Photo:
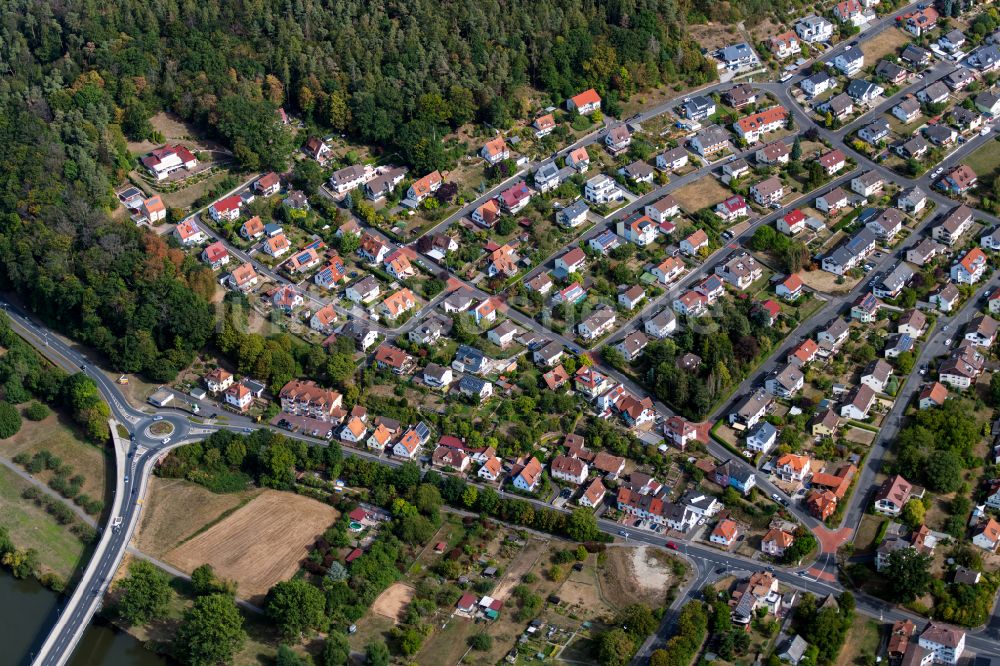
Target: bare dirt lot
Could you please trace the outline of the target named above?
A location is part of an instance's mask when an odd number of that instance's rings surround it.
[[[180,142],[185,143],[191,150],[213,150],[222,149],[222,146],[212,141],[201,138],[195,127],[186,123],[180,118],[174,114],[161,112],[153,116],[150,120],[152,127],[163,135],[165,144]],[[143,142],[128,142],[129,152],[143,154],[162,145],[148,141]]]
[[[155,476],[151,478],[142,516],[136,535],[136,544],[139,549],[151,555],[161,558],[207,525],[220,520],[224,515],[257,496],[260,491],[252,490],[245,493],[216,494],[199,485],[180,479],[162,479]]]
[[[189,572],[204,563],[210,563],[220,576],[237,581],[239,596],[257,602],[276,583],[293,576],[315,538],[334,522],[338,514],[334,509],[315,500],[289,493],[265,491],[217,524],[168,553],[165,559],[179,568]]]
[[[730,25],[724,25],[716,23],[708,23],[706,24],[689,26],[689,31],[692,38],[699,44],[710,52],[718,49],[735,41],[742,41],[739,30],[736,26]]]
[[[379,615],[389,618],[398,623],[411,599],[412,599],[416,591],[412,587],[403,583],[395,583],[388,588],[376,599],[372,605],[372,612]]]
[[[675,191],[673,195],[684,211],[691,213],[716,204],[730,197],[732,193],[724,187],[712,175],[706,175],[700,179]]]
[[[838,276],[829,272],[821,270],[814,270],[812,271],[801,271],[799,275],[805,285],[817,291],[824,293],[845,293],[851,290],[860,280],[860,278],[852,278],[845,275],[843,284],[837,284]]]
[[[646,546],[631,548],[612,548],[607,551],[607,561],[600,576],[601,590],[604,598],[612,605],[620,608],[640,601],[654,607],[664,604],[665,596],[674,577],[670,565],[670,557],[661,550]]]
[[[884,31],[877,36],[864,42],[860,47],[865,57],[865,63],[874,65],[882,57],[899,49],[909,42],[908,36],[900,29],[891,28]]]

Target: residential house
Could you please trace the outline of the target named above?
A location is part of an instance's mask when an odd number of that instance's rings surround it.
[[[470,375],[465,375],[459,380],[458,389],[461,394],[472,397],[481,402],[492,396],[493,392],[493,387],[492,383]]]
[[[393,321],[403,314],[414,309],[416,305],[415,296],[409,288],[402,288],[397,291],[389,295],[379,306],[379,310],[385,319],[389,321]]]
[[[807,456],[786,453],[777,458],[775,465],[775,472],[781,479],[787,482],[795,482],[802,483],[808,477],[810,470],[811,459]]]
[[[851,320],[863,323],[871,323],[877,320],[881,304],[873,293],[861,293],[852,304],[850,312]]]
[[[728,548],[735,543],[739,535],[737,523],[731,519],[724,519],[719,521],[711,533],[709,540],[712,543]]]
[[[857,132],[860,139],[875,147],[879,146],[881,142],[887,138],[891,131],[888,121],[880,118],[864,126]]]
[[[509,214],[515,214],[527,206],[530,201],[531,193],[525,182],[521,181],[502,191],[499,197],[503,210]]]
[[[612,202],[619,201],[623,198],[623,194],[615,181],[605,174],[600,174],[588,180],[585,185],[584,197],[586,201],[597,204],[607,204]]]
[[[802,90],[810,97],[815,97],[822,94],[831,88],[837,81],[824,71],[819,71],[803,79],[799,84]]]
[[[216,394],[220,393],[231,387],[234,383],[234,378],[232,374],[221,368],[216,368],[205,375],[203,379],[209,392]]]
[[[310,319],[310,328],[318,332],[328,335],[332,333],[338,318],[332,304],[326,304],[317,310]]]
[[[834,58],[833,63],[836,68],[844,75],[848,77],[854,77],[864,68],[864,55],[861,49],[852,49],[840,53]]]
[[[818,413],[809,421],[808,425],[810,434],[815,437],[833,437],[836,433],[840,423],[839,417],[834,409],[828,408]]]
[[[750,193],[754,200],[760,205],[774,207],[779,204],[784,195],[784,186],[782,180],[776,176],[771,176],[763,181],[752,185],[750,189]]]
[[[429,196],[437,191],[443,183],[443,178],[439,171],[434,171],[414,181],[408,189],[406,198],[413,203],[414,207],[420,203]]]
[[[861,374],[860,378],[860,382],[868,386],[877,392],[883,393],[889,380],[893,373],[893,367],[882,359],[876,359],[868,364]]]
[[[726,67],[732,71],[750,67],[758,63],[758,57],[749,44],[745,42],[741,42],[736,44],[726,46],[717,52],[717,56]]]
[[[772,36],[768,39],[768,46],[773,55],[779,59],[783,59],[801,52],[798,36],[794,32],[791,31]]]
[[[503,136],[498,136],[484,144],[480,152],[480,156],[490,165],[495,165],[510,158],[510,151]]]
[[[587,478],[589,471],[588,465],[583,461],[578,458],[564,455],[557,455],[550,461],[550,474],[554,479],[579,485]]]
[[[765,421],[762,421],[749,431],[747,435],[745,444],[748,449],[756,452],[766,454],[773,448],[777,441],[778,431],[773,425]]]
[[[848,393],[847,399],[841,407],[840,415],[845,418],[856,420],[862,420],[867,418],[870,410],[876,399],[875,391],[869,386],[865,384],[861,384]]]
[[[424,383],[433,388],[446,388],[453,382],[454,378],[451,368],[446,366],[442,366],[432,362],[427,365],[424,370],[423,377]]]
[[[847,207],[849,203],[848,194],[839,186],[826,193],[816,198],[815,203],[817,209],[829,215],[835,214],[842,209]]]
[[[699,95],[690,98],[682,104],[682,110],[685,118],[696,121],[701,121],[715,114],[716,110],[715,102],[709,97],[703,95]]]
[[[543,138],[552,132],[556,125],[553,114],[549,113],[535,119],[531,126],[536,130],[535,134],[537,138]]]
[[[910,499],[923,497],[923,489],[914,486],[904,478],[898,474],[889,477],[883,481],[875,494],[874,501],[874,508],[877,513],[894,517],[899,516],[903,508]]]
[[[924,387],[918,395],[918,405],[920,410],[924,410],[933,407],[939,407],[943,405],[948,396],[947,388],[938,382],[932,382]]]
[[[967,192],[977,184],[977,175],[970,167],[964,164],[960,164],[948,171],[943,178],[936,183],[936,186],[952,194],[963,194]]]
[[[388,343],[383,343],[376,351],[373,358],[374,364],[378,369],[389,370],[394,374],[399,375],[407,374],[415,367],[415,362],[413,358],[403,350]]]
[[[589,209],[585,201],[579,200],[557,212],[556,220],[562,226],[568,228],[576,228],[586,221]]]
[[[926,323],[926,314],[915,308],[911,308],[901,314],[897,322],[897,333],[910,335],[914,339],[918,338],[921,334]]]
[[[312,381],[291,380],[283,386],[278,395],[282,411],[293,414],[307,416],[324,421],[330,421],[342,406],[342,395],[335,391],[322,388]]]
[[[526,461],[522,461],[517,463],[512,470],[511,475],[515,488],[528,492],[535,492],[541,479],[542,467],[541,463],[534,457],[528,457]]]
[[[987,315],[976,315],[969,323],[963,339],[977,346],[987,348],[991,347],[995,341],[998,329],[1000,329],[1000,322]]]
[[[348,286],[345,293],[348,299],[357,304],[368,304],[377,299],[381,291],[381,286],[377,279],[373,276],[369,275]]]
[[[958,133],[952,128],[941,124],[926,126],[923,132],[925,137],[933,144],[939,146],[948,146],[954,144],[958,137]]]
[[[566,158],[566,166],[573,168],[581,173],[585,172],[588,170],[590,159],[585,147],[579,147],[568,154]]]
[[[931,30],[935,27],[939,15],[936,9],[931,6],[924,6],[922,8],[907,14],[902,17],[903,27],[905,30],[918,37]]]
[[[973,222],[973,210],[964,205],[960,205],[950,211],[943,221],[932,229],[932,234],[933,238],[949,246],[953,245],[971,226]]]
[[[614,326],[616,322],[616,315],[614,310],[605,307],[596,310],[577,325],[577,329],[578,333],[583,339],[588,341],[596,339],[609,332]]]
[[[991,91],[984,91],[975,96],[974,102],[976,109],[994,118],[1000,115],[1000,95]]]
[[[192,170],[197,166],[198,162],[194,154],[183,145],[167,145],[153,150],[140,160],[142,164],[157,181],[162,181],[180,169]]]
[[[836,174],[846,166],[846,157],[843,152],[838,149],[833,149],[821,155],[818,160],[819,164],[823,167],[825,173],[830,176]]]
[[[893,85],[899,85],[905,82],[909,76],[909,72],[904,68],[893,62],[882,59],[877,65],[875,71],[875,76],[879,79]]]
[[[951,311],[957,303],[960,297],[960,293],[957,287],[954,283],[948,283],[930,296],[929,301],[936,306],[942,312],[947,313]]]
[[[896,204],[898,208],[914,216],[925,208],[927,200],[927,194],[918,186],[914,186],[904,190],[899,194]],[[921,241],[922,245],[926,239]]]
[[[738,251],[725,261],[715,267],[715,274],[738,289],[744,290],[763,276],[763,269],[753,256],[745,251]]]
[[[959,284],[974,284],[980,280],[986,271],[987,265],[987,258],[984,252],[980,248],[976,247],[965,254],[963,258],[957,263],[953,265],[950,270],[950,276],[953,281]]]
[[[906,95],[899,103],[892,108],[892,114],[902,122],[907,124],[913,122],[920,115],[921,111],[920,102],[912,95]]]
[[[771,528],[762,539],[761,544],[761,552],[772,557],[782,557],[787,549],[794,543],[794,537],[790,533],[778,528]]]
[[[681,241],[680,246],[681,252],[687,255],[692,256],[696,255],[702,248],[707,248],[709,243],[708,237],[704,230],[698,229],[686,238]]]
[[[657,155],[655,162],[656,168],[662,171],[675,171],[686,166],[689,162],[689,157],[687,151],[682,147],[675,147]]]
[[[783,281],[776,286],[775,291],[776,295],[790,301],[796,300],[802,293],[804,284],[797,274],[791,274]]]
[[[884,178],[874,171],[869,171],[865,173],[855,177],[851,181],[851,190],[864,197],[871,197],[881,192],[884,186]]]
[[[957,92],[964,89],[976,79],[971,71],[964,67],[960,67],[949,74],[943,79],[946,84],[952,91]]]
[[[740,109],[756,102],[758,98],[758,93],[754,87],[746,83],[742,83],[734,86],[728,90],[723,94],[723,98],[727,105],[735,109]],[[798,50],[798,43],[795,39],[796,50]],[[794,33],[785,33],[792,36],[794,40]]]
[[[740,195],[735,195],[716,205],[714,210],[717,215],[725,221],[730,223],[738,219],[749,215],[750,209],[744,198]]]
[[[663,339],[669,336],[675,330],[677,325],[675,316],[669,309],[665,309],[651,318],[646,320],[644,324],[644,329],[647,334],[658,339]]]
[[[918,70],[928,66],[931,62],[931,52],[913,44],[907,44],[900,55],[900,60],[905,63]]]
[[[945,664],[952,666],[958,663],[964,650],[966,634],[963,630],[936,622],[931,622],[920,635],[918,641],[920,646],[930,657],[931,664]],[[995,526],[997,538],[1000,538],[1000,524],[992,521]]]
[[[854,236],[840,246],[822,260],[822,269],[835,274],[842,275],[859,265],[875,248],[875,235],[867,229],[863,229]]]
[[[374,201],[378,201],[390,194],[402,181],[405,177],[407,172],[404,168],[393,167],[386,170],[366,182],[364,186],[366,197]]]
[[[490,199],[474,209],[471,217],[474,223],[486,228],[492,228],[499,220],[501,215],[500,208],[500,202],[496,199]]]
[[[536,189],[540,192],[544,193],[556,188],[561,182],[561,171],[558,165],[554,162],[549,161],[543,164],[533,173],[533,181]]]
[[[601,108],[601,98],[595,90],[592,88],[568,99],[566,105],[568,111],[576,111],[581,115],[589,115]]]
[[[628,310],[634,310],[640,302],[646,297],[645,291],[641,285],[635,285],[618,294],[618,304]]]
[[[522,332],[511,320],[505,320],[487,333],[488,339],[502,349],[505,349],[513,343],[515,337]]]
[[[617,226],[617,233],[626,240],[640,246],[647,246],[652,244],[659,235],[658,227],[654,220],[650,217],[640,212],[636,212],[627,218],[618,221]]]
[[[765,384],[766,389],[771,393],[776,396],[784,398],[791,398],[803,387],[804,381],[804,376],[800,369],[794,364],[788,364],[782,369],[773,373],[766,379]]]
[[[752,428],[762,419],[774,403],[774,399],[765,390],[759,389],[744,399],[728,417],[730,424],[745,429]]]
[[[788,116],[788,111],[780,104],[737,120],[732,127],[737,135],[749,144],[755,143],[761,139],[764,134],[778,130],[784,126]]]
[[[711,125],[696,132],[691,138],[689,142],[692,149],[700,156],[704,158],[708,158],[715,154],[729,148],[730,135],[727,131],[718,125]]]
[[[857,0],[842,0],[834,6],[833,14],[837,20],[846,23],[850,23],[857,27],[863,26],[873,15],[865,13],[865,7]]]
[[[786,362],[801,368],[805,366],[814,360],[818,351],[818,344],[810,338],[806,338],[790,351],[786,358]]]
[[[631,144],[631,133],[625,123],[611,128],[606,133],[604,143],[609,152],[613,155],[617,155],[628,149]]]
[[[832,38],[833,32],[833,24],[826,19],[815,15],[810,15],[798,21],[795,26],[796,33],[804,41],[812,43],[827,42]]]

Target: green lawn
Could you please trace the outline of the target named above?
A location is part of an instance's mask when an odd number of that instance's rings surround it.
[[[996,141],[990,141],[968,156],[965,163],[976,172],[980,179],[988,178],[992,174],[1000,168],[1000,147],[998,147]]]
[[[18,548],[32,548],[36,550],[43,569],[54,571],[65,580],[69,579],[79,562],[84,551],[83,543],[69,531],[69,527],[60,525],[41,508],[30,501],[22,498],[21,494],[30,484],[5,467],[0,467],[0,526],[7,528],[13,541]]]

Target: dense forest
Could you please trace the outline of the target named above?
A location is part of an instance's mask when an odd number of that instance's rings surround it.
[[[272,121],[279,105],[300,112],[313,125],[351,134],[366,142],[400,150],[411,164],[431,165],[445,158],[440,136],[474,118],[502,128],[533,110],[525,90],[542,89],[552,104],[593,85],[603,94],[611,110],[631,92],[667,82],[702,82],[715,78],[715,70],[685,32],[686,13],[698,10],[675,0],[549,0],[527,3],[356,0],[205,1],[90,0],[62,5],[32,0],[8,3],[3,45],[14,63],[58,67],[64,84],[88,69],[99,73],[116,104],[125,134],[140,139],[151,133],[148,117],[163,108],[206,126],[230,145],[246,168],[277,167],[287,154],[289,136]]]

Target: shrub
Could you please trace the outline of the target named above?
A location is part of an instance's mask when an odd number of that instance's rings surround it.
[[[24,411],[24,417],[31,421],[40,421],[46,418],[51,414],[51,410],[44,404],[36,401],[33,401]]]

